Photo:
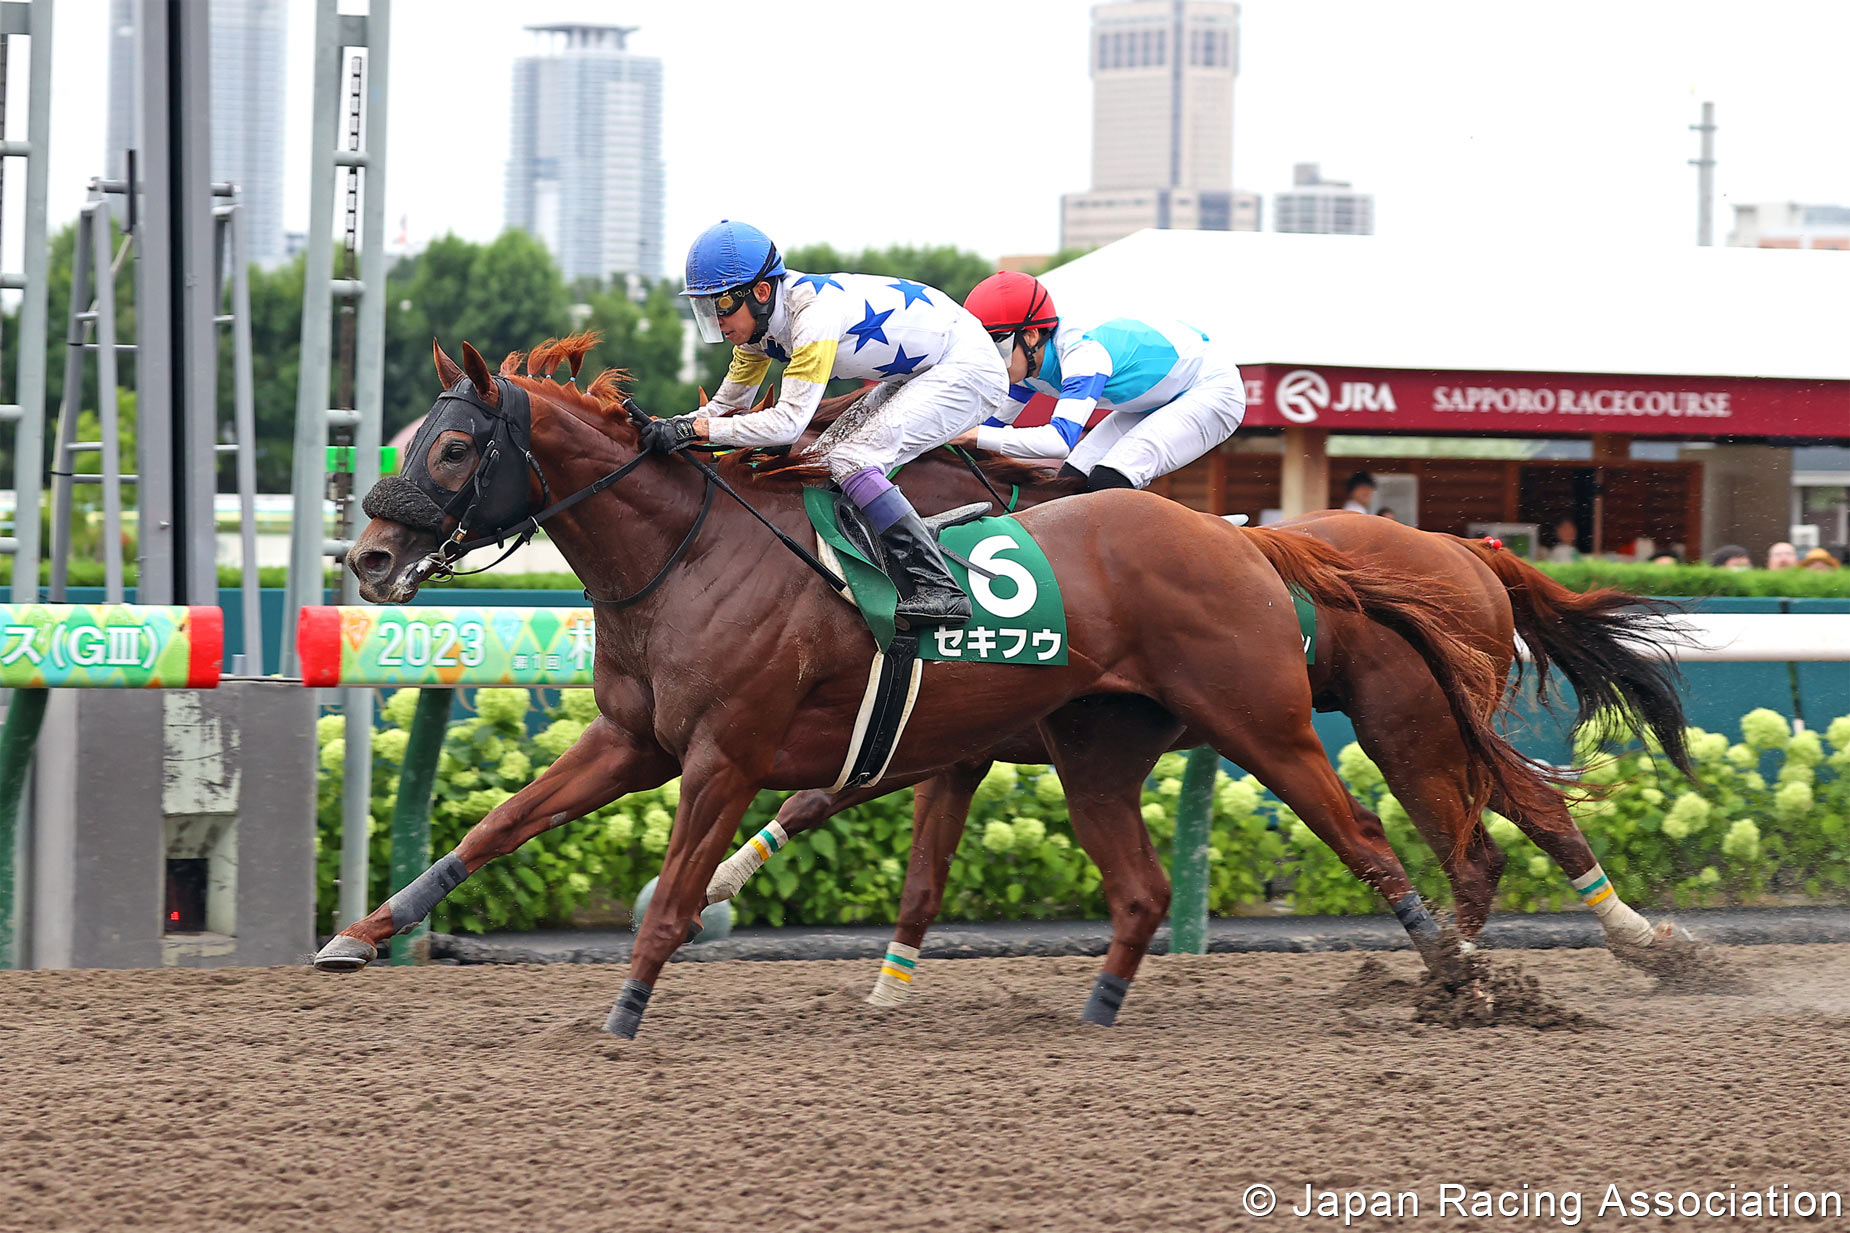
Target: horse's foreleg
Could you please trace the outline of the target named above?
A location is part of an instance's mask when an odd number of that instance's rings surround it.
[[[606,1030],[623,1038],[634,1038],[661,969],[674,951],[697,931],[699,912],[705,904],[705,892],[743,814],[755,796],[758,781],[733,762],[723,759],[685,769],[681,798],[655,894],[638,930],[628,977],[606,1022]]]
[[[453,850],[366,917],[342,930],[316,957],[314,966],[325,971],[352,971],[371,961],[386,938],[417,926],[460,883],[492,858],[507,854],[536,835],[589,813],[624,795],[658,786],[676,773],[673,761],[651,741],[640,742],[601,716],[539,778],[483,817]]]
[[[786,800],[775,818],[718,866],[707,888],[706,901],[709,905],[734,898],[748,879],[785,845],[794,836],[816,829],[841,812],[898,790],[917,780],[913,779],[884,780],[866,787],[833,794],[821,789],[800,790]]]
[[[962,836],[974,794],[992,764],[987,760],[957,765],[920,784],[915,793],[914,827],[909,864],[894,939],[887,951],[868,1003],[880,1006],[898,1006],[910,990],[924,936],[941,907],[950,865]]]

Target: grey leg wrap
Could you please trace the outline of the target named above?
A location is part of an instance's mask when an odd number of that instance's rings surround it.
[[[1424,946],[1438,940],[1441,931],[1436,921],[1425,907],[1418,893],[1411,891],[1392,905],[1392,911],[1418,946]]]
[[[1129,987],[1130,981],[1109,973],[1101,973],[1097,978],[1082,1016],[1085,1022],[1103,1026],[1113,1025]]]
[[[468,873],[461,859],[452,850],[408,885],[390,898],[387,902],[395,932],[401,934],[413,929],[426,918],[438,903],[466,879]]]
[[[625,1039],[635,1039],[641,1019],[652,994],[652,987],[636,979],[627,979],[623,985],[616,1003],[607,1018],[605,1028],[607,1032]]]

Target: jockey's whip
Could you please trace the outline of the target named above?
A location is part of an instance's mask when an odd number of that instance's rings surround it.
[[[772,523],[733,489],[708,462],[691,453],[683,453],[684,457],[701,471],[708,480],[729,496],[762,524],[788,549],[838,591],[846,589],[848,584],[786,533]],[[633,422],[639,429],[653,418],[636,405],[632,399],[624,397],[621,404]]]

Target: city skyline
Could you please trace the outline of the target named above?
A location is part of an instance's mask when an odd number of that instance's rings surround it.
[[[286,258],[284,136],[283,108],[289,67],[284,46],[289,12],[285,0],[211,0],[211,176],[239,186],[244,247],[252,264],[271,266]],[[107,40],[108,106],[105,145],[98,162],[107,177],[120,180],[125,174],[125,151],[133,145],[134,0],[109,0]]]
[[[593,23],[552,23],[527,27],[536,50],[514,61],[511,95],[511,129],[505,176],[504,225],[525,230],[546,244],[568,281],[622,274],[660,277],[664,272],[664,169],[661,143],[663,62],[628,50],[627,41],[637,28]]]
[[[392,145],[387,218],[407,218],[413,247],[449,230],[470,240],[490,240],[502,226],[501,170],[509,148],[508,92],[523,25],[539,20],[619,21],[643,27],[631,45],[664,61],[665,240],[671,272],[690,237],[719,216],[751,217],[788,248],[819,240],[846,249],[893,243],[950,243],[989,255],[1050,251],[1058,244],[1059,196],[1087,183],[1091,133],[1086,4],[947,0],[930,10],[824,2],[805,4],[801,33],[752,5],[566,0],[542,6],[399,0],[394,9]],[[1832,68],[1832,49],[1850,40],[1850,6],[1563,2],[1540,21],[1534,11],[1436,2],[1391,8],[1329,0],[1244,0],[1234,176],[1242,188],[1270,195],[1288,187],[1293,163],[1316,160],[1377,195],[1376,235],[1422,243],[1501,243],[1518,233],[1539,244],[1689,244],[1695,221],[1694,123],[1704,98],[1717,101],[1717,222],[1725,232],[1734,202],[1850,203],[1850,161],[1838,154],[1850,80]],[[108,0],[60,0],[56,38],[50,217],[55,227],[75,217],[87,178],[102,172],[106,92],[85,90],[107,36]],[[284,228],[306,227],[312,4],[290,5],[284,119]],[[831,123],[844,135],[819,165],[796,139],[804,123]],[[777,105],[761,120],[748,69],[778,79]],[[1628,202],[1618,214],[1574,208],[1592,199]],[[16,253],[20,228],[9,216],[5,235]],[[1460,208],[1471,200],[1495,201],[1494,212]]]

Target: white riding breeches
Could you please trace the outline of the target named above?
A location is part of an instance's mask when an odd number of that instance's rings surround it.
[[[1119,472],[1141,490],[1156,478],[1184,467],[1229,438],[1242,422],[1245,408],[1245,387],[1237,366],[1210,355],[1193,385],[1169,403],[1145,412],[1117,411],[1086,432],[1067,457],[1066,464],[1088,475],[1101,464]]]
[[[810,450],[827,460],[832,478],[838,482],[862,468],[876,467],[885,473],[945,443],[995,414],[1006,396],[1009,377],[995,346],[973,318],[938,363],[915,375],[880,383],[825,431]]]

